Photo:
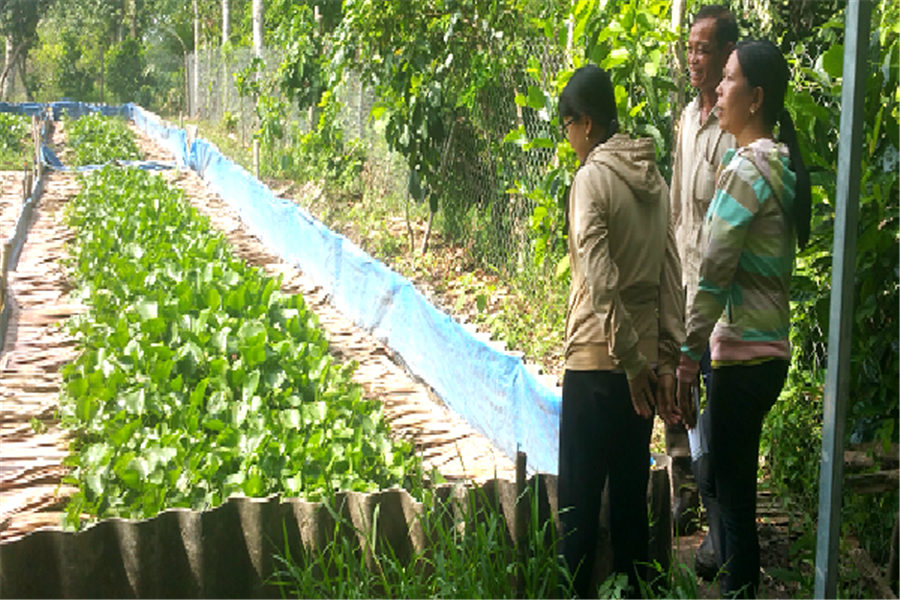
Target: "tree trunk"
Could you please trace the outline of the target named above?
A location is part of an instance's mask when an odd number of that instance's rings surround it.
[[[222,45],[224,46],[230,39],[231,32],[230,21],[230,0],[222,0]]]
[[[252,7],[253,50],[254,56],[261,58],[263,57],[263,33],[264,11],[264,0],[253,0]]]
[[[131,0],[131,5],[130,34],[131,38],[135,39],[139,39],[138,25],[139,13],[141,11],[140,0]]]
[[[100,102],[102,105],[105,101],[104,89],[105,79],[105,48],[101,43],[100,54]]]
[[[18,69],[20,78],[27,102],[33,102],[33,97],[26,81],[26,61],[27,53],[20,53],[18,58],[19,60],[19,67]]]
[[[222,0],[222,50],[221,54],[222,62],[221,98],[222,112],[223,116],[228,109],[229,71],[229,62],[225,50],[230,40],[231,31],[230,22],[230,0]]]
[[[191,102],[193,110],[193,116],[199,116],[199,75],[200,61],[199,57],[200,39],[200,25],[198,4],[198,0],[193,0],[194,32],[194,58]]]
[[[12,82],[15,74],[15,68],[18,50],[14,48],[12,35],[5,36],[5,54],[4,69],[0,81],[0,98],[8,101],[12,86]]]
[[[678,131],[677,130],[681,112],[686,104],[685,90],[687,83],[685,76],[686,65],[684,60],[685,52],[682,31],[685,13],[685,0],[674,0],[672,4],[672,17],[671,27],[678,37],[673,47],[673,59],[674,69],[673,78],[675,85],[675,109],[672,121],[672,139],[677,140]]]
[[[898,565],[900,562],[898,555],[898,544],[900,544],[900,534],[898,534],[898,521],[895,521],[891,535],[890,552],[886,577],[887,583],[896,594],[898,590]]]

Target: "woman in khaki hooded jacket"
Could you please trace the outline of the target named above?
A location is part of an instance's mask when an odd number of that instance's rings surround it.
[[[563,528],[562,555],[575,577],[575,590],[580,597],[595,597],[597,590],[590,590],[602,489],[609,478],[610,528],[614,571],[627,574],[633,595],[640,595],[639,580],[645,580],[649,533],[646,494],[650,463],[649,445],[655,405],[674,405],[674,375],[684,334],[680,263],[670,216],[668,187],[657,169],[653,141],[619,134],[613,87],[607,73],[593,64],[576,70],[558,100],[560,123],[581,164],[574,178],[568,204],[571,281],[565,332],[566,369],[563,381],[559,461],[559,508]]]

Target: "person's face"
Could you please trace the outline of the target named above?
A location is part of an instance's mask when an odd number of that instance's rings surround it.
[[[589,138],[590,130],[590,117],[582,116],[580,117],[563,117],[561,126],[568,141],[578,157],[579,161],[583,163],[593,146]]]
[[[741,70],[737,54],[733,52],[726,64],[723,77],[716,90],[718,98],[716,105],[719,109],[719,122],[722,129],[738,137],[758,111],[761,103],[759,88],[751,89]]]
[[[716,19],[709,18],[696,22],[690,30],[688,45],[688,62],[691,86],[702,91],[713,92],[721,79],[723,70],[731,50],[731,43],[720,49],[716,37]]]

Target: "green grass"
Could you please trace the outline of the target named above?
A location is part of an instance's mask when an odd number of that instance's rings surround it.
[[[540,519],[536,492],[529,487],[523,500],[529,504],[529,521],[521,554],[517,549],[498,501],[487,496],[483,489],[469,494],[465,504],[438,504],[426,499],[426,510],[417,518],[426,539],[421,550],[403,558],[378,536],[378,514],[376,510],[372,531],[359,531],[343,515],[342,507],[327,502],[323,505],[334,519],[335,527],[321,547],[290,548],[285,531],[284,552],[275,557],[279,566],[271,582],[280,588],[283,597],[322,598],[573,598],[572,575],[557,557],[557,532],[553,519]],[[700,593],[695,573],[685,565],[675,563],[667,571],[650,564],[651,581],[642,582],[639,594],[646,598],[698,598]],[[627,577],[614,573],[599,585],[596,598],[626,598]]]
[[[334,531],[323,548],[306,548],[293,553],[287,545],[284,555],[276,557],[281,567],[274,579],[285,597],[322,598],[516,598],[518,577],[521,569],[524,596],[529,598],[572,597],[569,573],[558,563],[555,550],[555,528],[550,520],[540,523],[536,517],[537,503],[531,502],[532,518],[522,562],[517,561],[517,553],[502,513],[488,497],[474,498],[470,494],[467,506],[432,505],[418,519],[426,540],[424,549],[403,561],[391,547],[377,539],[377,522],[370,532],[358,531],[335,509],[326,504],[336,523]]]

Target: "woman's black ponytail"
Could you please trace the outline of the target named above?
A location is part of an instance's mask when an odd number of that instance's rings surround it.
[[[787,109],[782,109],[779,115],[779,123],[780,127],[779,140],[787,145],[790,155],[790,167],[796,175],[796,186],[792,212],[791,216],[797,236],[798,246],[802,250],[808,242],[810,234],[811,212],[811,187],[809,175],[801,153],[796,132],[792,118]]]
[[[811,214],[811,186],[808,172],[802,157],[794,124],[790,114],[784,106],[784,100],[790,80],[790,71],[787,63],[778,47],[768,40],[749,40],[738,43],[735,50],[743,74],[751,88],[760,87],[763,91],[762,116],[768,126],[780,125],[779,140],[787,145],[790,155],[790,168],[794,171],[796,178],[796,185],[794,202],[790,217],[797,235],[798,246],[803,249],[809,241]]]

